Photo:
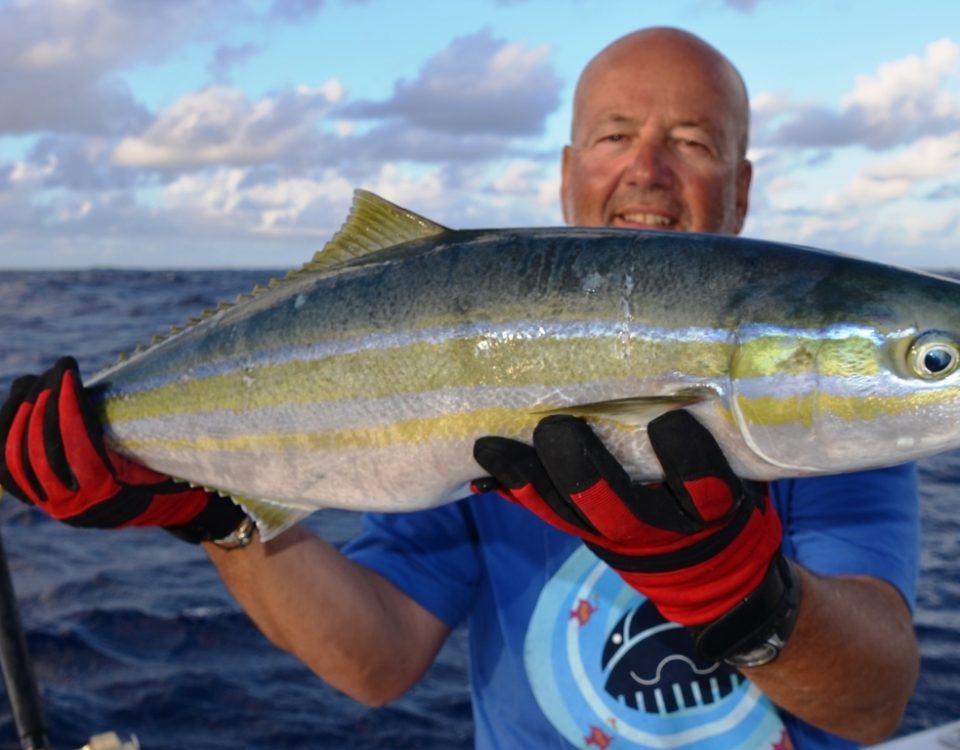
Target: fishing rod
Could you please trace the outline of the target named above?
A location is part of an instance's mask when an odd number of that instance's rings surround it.
[[[5,551],[0,536],[0,665],[14,721],[18,731],[22,750],[49,750],[50,746],[47,736],[47,728],[38,688],[22,627]]]
[[[0,665],[12,714],[20,739],[21,750],[51,750],[42,702],[23,630],[4,546],[0,534]],[[139,750],[139,744],[134,736],[129,742],[123,742],[115,732],[109,732],[93,736],[81,750]],[[0,488],[0,499],[4,495]]]

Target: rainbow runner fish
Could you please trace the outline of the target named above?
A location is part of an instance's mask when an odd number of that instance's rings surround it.
[[[960,284],[947,279],[806,248],[720,235],[577,228],[451,230],[360,190],[342,230],[304,268],[189,322],[88,380],[110,447],[154,469],[232,497],[256,518],[265,539],[320,508],[399,511],[430,507],[461,497],[469,480],[483,473],[472,458],[473,441],[484,434],[528,440],[537,421],[551,412],[583,415],[635,478],[660,476],[643,426],[664,410],[686,407],[713,432],[736,472],[755,479],[843,472],[898,463],[960,445]]]

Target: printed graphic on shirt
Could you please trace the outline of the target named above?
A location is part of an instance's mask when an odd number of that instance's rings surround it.
[[[785,729],[771,702],[752,684],[727,665],[704,661],[695,654],[690,636],[682,627],[665,621],[652,604],[582,546],[572,554],[541,592],[525,638],[525,667],[539,705],[555,728],[577,748],[674,748],[697,750],[728,748],[787,750],[790,746]]]

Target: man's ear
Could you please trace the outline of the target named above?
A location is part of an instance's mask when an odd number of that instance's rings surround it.
[[[563,217],[565,224],[572,225],[573,217],[573,207],[570,183],[571,160],[572,160],[571,146],[568,145],[563,148],[561,164],[561,175],[560,198]]]

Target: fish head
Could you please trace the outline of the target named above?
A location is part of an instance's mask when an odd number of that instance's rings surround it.
[[[755,454],[783,476],[838,473],[897,464],[960,446],[960,285],[954,281],[905,272],[895,293],[890,283],[862,310],[843,309],[841,314],[826,315],[818,326],[753,325],[740,329],[731,367],[731,413],[743,438]]]

